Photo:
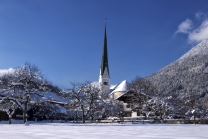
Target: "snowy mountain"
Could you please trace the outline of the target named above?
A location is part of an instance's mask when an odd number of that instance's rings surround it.
[[[146,78],[151,81],[152,81],[155,86],[158,87],[159,94],[162,96],[172,96],[176,98],[181,97],[182,97],[188,93],[192,92],[197,93],[200,97],[201,100],[205,100],[205,98],[208,98],[208,39],[206,39],[194,47],[189,51],[177,60],[170,64],[166,66],[157,72],[147,77]]]

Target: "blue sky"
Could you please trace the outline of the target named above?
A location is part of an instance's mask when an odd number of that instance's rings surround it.
[[[176,60],[199,42],[208,37],[208,0],[111,0],[23,0],[0,0],[0,74],[10,68],[14,68],[22,65],[26,62],[32,63],[38,66],[42,72],[53,84],[66,89],[72,82],[97,81],[99,76],[99,69],[101,60],[104,32],[104,19],[107,18],[107,27],[108,49],[109,63],[111,79],[111,84],[117,84],[126,78],[129,82],[138,75],[144,77],[156,72],[163,67]]]

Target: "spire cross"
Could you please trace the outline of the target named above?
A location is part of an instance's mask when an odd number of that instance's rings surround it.
[[[105,26],[107,22],[107,21],[106,17],[105,20]]]

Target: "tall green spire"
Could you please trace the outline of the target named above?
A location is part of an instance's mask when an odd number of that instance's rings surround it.
[[[105,68],[106,68],[109,76],[110,76],[109,71],[108,60],[107,45],[107,37],[106,30],[106,26],[105,24],[104,38],[103,52],[102,56],[101,67],[101,76],[103,76]]]

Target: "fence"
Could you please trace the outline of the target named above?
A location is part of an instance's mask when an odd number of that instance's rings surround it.
[[[157,120],[137,120],[133,119],[135,120],[99,120],[93,121],[94,124],[95,123],[116,123],[131,124],[158,124],[162,123],[165,124],[194,124],[196,121],[196,124],[208,124],[208,119],[204,119],[196,120],[194,123],[194,120],[180,119],[173,119]],[[92,121],[86,121],[86,123],[92,123],[93,122]]]

